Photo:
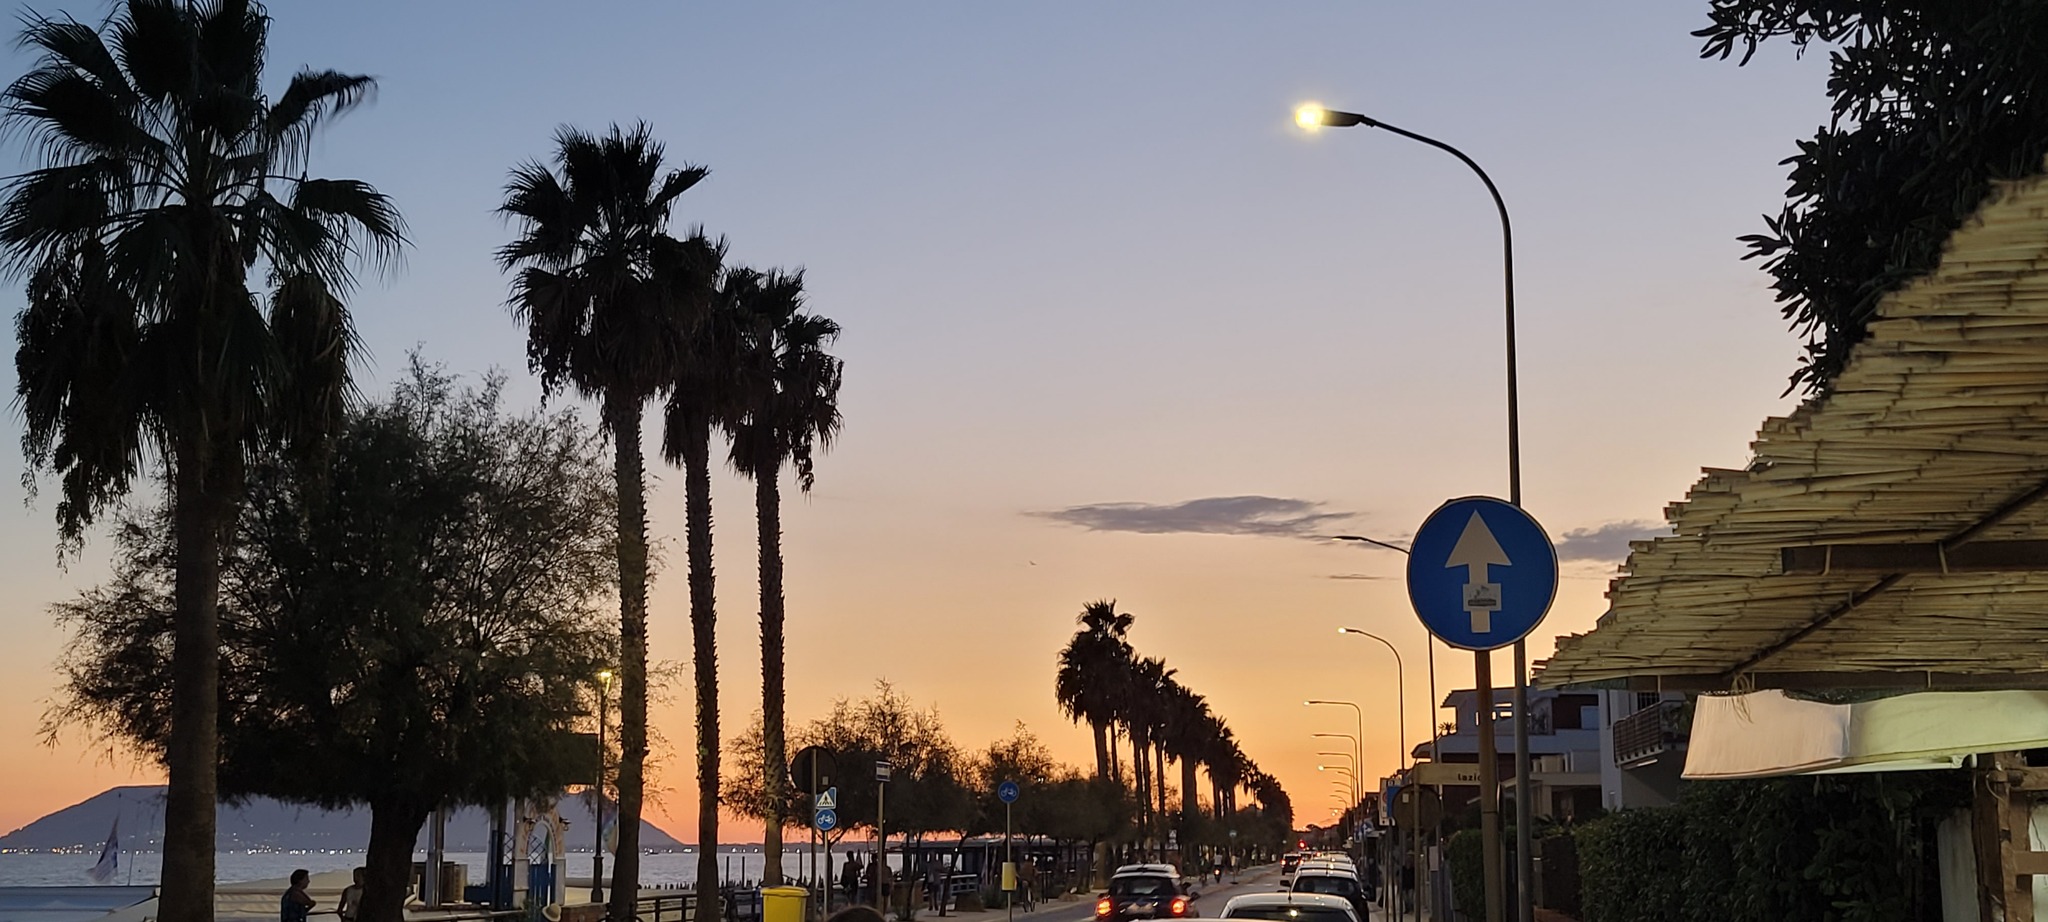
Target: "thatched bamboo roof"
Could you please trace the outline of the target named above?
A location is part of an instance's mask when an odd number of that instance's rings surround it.
[[[1938,270],[1883,299],[1876,320],[1828,395],[1763,425],[1744,470],[1711,470],[1666,514],[1676,534],[1637,544],[1608,593],[1610,608],[1592,632],[1562,638],[1538,680],[1549,687],[1630,678],[1637,687],[1823,686],[1832,685],[2016,686],[2048,684],[2048,570],[2004,565],[1996,572],[1836,570],[1838,546],[1919,543],[1945,566],[1963,545],[2047,537],[2048,471],[2048,177],[2003,185],[1950,241]],[[1806,575],[1786,575],[1783,548],[1837,546],[1808,556],[1825,562]]]

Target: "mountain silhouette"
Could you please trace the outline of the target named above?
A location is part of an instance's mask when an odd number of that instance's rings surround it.
[[[78,804],[51,813],[0,838],[0,850],[40,850],[99,847],[118,818],[122,848],[130,850],[156,850],[162,841],[164,785],[115,787]],[[221,850],[313,850],[362,851],[368,843],[371,816],[368,808],[334,811],[255,797],[244,804],[221,804],[217,811],[217,847]],[[446,847],[449,851],[483,852],[489,848],[487,815],[478,808],[462,808],[451,813],[447,826]],[[564,796],[559,809],[569,824],[568,841],[587,847],[593,835],[589,803],[580,795]],[[640,826],[642,847],[655,850],[680,848],[682,843],[644,819]],[[427,834],[423,828],[418,845],[424,849]]]

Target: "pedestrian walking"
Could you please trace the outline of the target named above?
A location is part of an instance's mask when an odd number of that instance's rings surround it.
[[[850,906],[857,904],[859,898],[863,876],[863,870],[859,858],[850,855],[840,875],[840,887],[844,894],[845,902]]]
[[[928,859],[925,868],[925,877],[928,901],[928,908],[936,912],[944,912],[948,895],[947,890],[948,878],[943,862]]]
[[[870,866],[874,871],[876,891],[878,898],[877,908],[886,914],[892,903],[895,882],[893,872],[882,855],[878,855],[875,861]]]
[[[317,904],[305,890],[310,882],[309,870],[297,869],[290,875],[289,888],[280,898],[280,922],[308,922],[310,910]]]
[[[1031,912],[1034,898],[1037,879],[1037,868],[1034,861],[1028,858],[1020,864],[1018,870],[1018,883],[1021,896],[1022,907],[1025,912]]]

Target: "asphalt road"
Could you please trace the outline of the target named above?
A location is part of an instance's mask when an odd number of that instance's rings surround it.
[[[1280,884],[1278,867],[1269,865],[1251,869],[1233,879],[1233,875],[1225,874],[1221,886],[1206,882],[1195,885],[1193,889],[1199,895],[1195,903],[1196,912],[1202,917],[1211,918],[1218,916],[1231,897],[1246,893],[1278,891]],[[1057,902],[1038,905],[1032,913],[1016,913],[1017,922],[1086,922],[1093,918],[1094,900],[1092,894],[1089,898],[1073,902]],[[929,913],[920,913],[920,922],[931,918]],[[993,918],[1003,917],[992,913]]]

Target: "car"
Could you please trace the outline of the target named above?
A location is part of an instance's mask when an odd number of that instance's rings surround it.
[[[1198,916],[1195,906],[1196,894],[1185,887],[1177,867],[1165,864],[1139,864],[1119,867],[1111,878],[1107,890],[1097,898],[1094,917],[1097,922],[1125,922],[1129,920],[1188,918]]]
[[[1366,922],[1366,918],[1348,900],[1335,896],[1306,893],[1279,892],[1244,894],[1228,900],[1219,918],[1232,919],[1265,920],[1269,922]]]
[[[1283,855],[1280,869],[1282,882],[1286,883],[1303,862],[1307,853],[1297,852],[1291,852]]]
[[[1310,863],[1298,870],[1290,885],[1290,891],[1296,895],[1315,894],[1339,897],[1347,901],[1362,918],[1369,916],[1369,895],[1354,869],[1331,863]]]

